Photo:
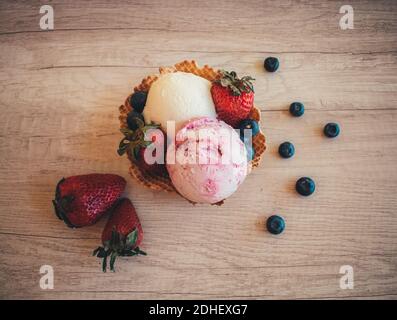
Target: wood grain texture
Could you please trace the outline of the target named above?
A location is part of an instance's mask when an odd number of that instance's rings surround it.
[[[355,30],[341,31],[338,24],[341,1],[247,1],[246,11],[240,11],[235,1],[151,1],[118,1],[50,1],[55,11],[55,30],[47,33],[39,29],[39,7],[47,1],[0,1],[0,239],[0,299],[151,299],[212,299],[340,298],[397,299],[397,171],[397,6],[395,1],[350,1],[355,13]],[[128,160],[118,157],[115,151],[119,140],[117,107],[141,79],[163,65],[171,65],[183,59],[195,59],[201,63],[253,75],[256,79],[256,103],[262,110],[262,127],[269,144],[262,165],[250,175],[240,189],[222,207],[193,206],[174,194],[156,193],[139,186],[128,176]],[[149,256],[119,260],[116,273],[102,274],[99,261],[89,254],[98,245],[106,218],[88,229],[70,230],[53,215],[51,200],[60,177],[89,172],[108,172],[120,174],[129,180],[125,195],[132,199],[140,215],[146,236],[143,247]],[[264,231],[264,219],[275,212],[286,217],[287,230],[276,238]],[[301,176],[312,176],[317,184],[317,192],[307,200],[297,196],[293,184]],[[40,290],[39,267],[48,263],[55,268],[55,290]],[[353,290],[341,290],[339,268],[346,264],[354,266],[355,286]],[[340,122],[342,135],[334,140],[323,138],[321,130],[328,121]],[[295,144],[296,156],[283,161],[277,154],[278,145],[287,139]],[[278,56],[281,62],[280,72],[270,74],[263,71],[263,59],[270,54]],[[294,100],[304,101],[307,110],[303,118],[291,118],[286,109]]]

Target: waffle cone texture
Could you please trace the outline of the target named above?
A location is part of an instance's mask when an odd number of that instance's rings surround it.
[[[133,160],[131,153],[128,150],[127,154],[131,164],[129,171],[130,175],[136,179],[141,184],[153,190],[162,190],[172,192],[176,191],[169,176],[160,176],[141,169],[137,165]],[[204,78],[212,82],[214,80],[220,77],[220,71],[205,65],[204,67],[200,68],[195,61],[186,61],[178,63],[171,67],[160,67],[159,70],[160,74],[170,73],[179,71],[182,72],[191,73]],[[253,147],[255,151],[254,159],[250,163],[250,169],[256,168],[260,163],[266,148],[266,142],[264,134],[260,131],[257,135],[252,138]],[[125,103],[119,107],[120,115],[119,114],[120,126],[122,128],[127,128],[127,114],[133,109],[129,102],[130,100],[130,95],[125,101]],[[158,79],[159,75],[150,75],[143,79],[141,83],[134,88],[134,92],[139,91],[149,91],[152,84],[154,82]],[[249,116],[249,118],[260,122],[260,111],[254,105]]]

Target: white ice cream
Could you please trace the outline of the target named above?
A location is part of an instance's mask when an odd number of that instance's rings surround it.
[[[176,131],[178,131],[187,121],[197,117],[205,117],[216,118],[216,113],[210,90],[211,84],[208,80],[190,73],[179,72],[163,74],[152,84],[148,94],[146,105],[144,109],[143,114],[146,123],[158,122],[165,131],[167,127],[167,121],[175,121]]]

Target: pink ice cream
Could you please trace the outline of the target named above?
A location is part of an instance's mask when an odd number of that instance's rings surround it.
[[[197,203],[208,203],[213,204],[221,201],[233,194],[244,180],[248,172],[247,152],[245,147],[236,131],[230,126],[224,122],[213,118],[204,117],[189,121],[177,132],[175,141],[168,147],[167,154],[167,168],[173,184],[179,193],[190,201]]]

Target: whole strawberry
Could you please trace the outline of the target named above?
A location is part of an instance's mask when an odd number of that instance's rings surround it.
[[[118,154],[121,155],[127,153],[130,159],[136,163],[141,169],[151,174],[163,176],[167,175],[164,158],[165,151],[164,134],[159,128],[159,125],[153,124],[145,125],[143,121],[136,120],[137,126],[134,130],[127,128],[122,128],[121,131],[124,136],[119,145]],[[162,163],[157,162],[157,151]]]
[[[68,227],[75,228],[91,225],[93,224],[114,205],[121,195],[125,188],[126,182],[124,178],[113,174],[89,174],[85,175],[79,175],[61,179],[57,184],[55,198],[53,202],[55,208],[55,212],[59,219],[63,220]]]
[[[221,71],[221,77],[213,82],[211,89],[212,96],[219,119],[227,123],[233,127],[236,128],[240,121],[247,118],[253,106],[254,96],[254,90],[251,82],[253,78],[249,76],[245,76],[239,79],[234,71],[230,72],[225,71]]]
[[[93,255],[103,259],[102,266],[103,272],[106,272],[107,266],[107,260],[110,256],[110,270],[115,272],[114,265],[117,256],[132,256],[141,254],[145,255],[147,254],[138,248],[143,239],[143,231],[135,209],[133,205],[129,199],[123,198],[118,203],[115,208],[102,233],[102,239],[103,247],[98,247],[93,253]]]

